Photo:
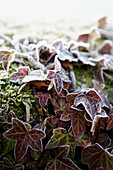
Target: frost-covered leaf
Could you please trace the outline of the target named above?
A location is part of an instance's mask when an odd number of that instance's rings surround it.
[[[46,75],[42,70],[34,70],[32,71],[27,75],[25,76],[22,82],[24,83],[34,81],[42,81],[46,80],[48,72]]]
[[[105,54],[103,55],[105,59],[104,62],[104,69],[111,71],[113,71],[113,56],[111,55]]]
[[[48,99],[52,98],[51,97],[48,93],[44,93],[44,95],[42,92],[38,92],[35,96],[35,97],[39,98],[39,103],[41,107],[45,107],[47,105]]]
[[[78,59],[74,57],[72,53],[69,51],[67,46],[61,41],[57,41],[53,43],[53,45],[54,49],[57,54],[58,58],[62,61],[68,60],[70,62],[77,62],[78,60]]]
[[[93,122],[92,120],[91,132],[94,134],[96,126],[97,125],[100,118],[107,118],[108,116],[106,112],[102,109],[100,113],[96,113],[96,115],[94,117]]]
[[[8,158],[4,157],[3,160],[3,162],[0,162],[0,165],[1,169],[9,170],[11,169],[14,170],[12,169],[17,170],[24,170],[24,166],[22,164],[18,164],[14,165],[10,162]]]
[[[79,168],[71,159],[67,158],[65,158],[69,151],[69,147],[68,145],[66,146],[61,146],[57,149],[53,151],[53,153],[54,155],[52,160],[48,162],[47,167],[46,165],[46,170],[53,170],[51,169],[55,170],[57,169],[61,170],[63,169],[74,170],[79,170]]]
[[[92,61],[91,60],[87,55],[88,54],[83,53],[85,52],[80,52],[80,56],[79,54],[78,59],[84,64],[93,66],[97,65]]]
[[[3,67],[7,72],[9,68],[9,67],[11,63],[12,62],[13,62],[15,57],[14,52],[14,50],[10,51],[6,50],[8,51],[0,51],[0,63],[2,63]]]
[[[68,109],[62,114],[60,119],[64,121],[67,121],[71,119],[72,129],[75,136],[75,139],[78,140],[81,138],[84,133],[86,128],[85,125],[85,120],[83,112],[78,111],[74,109],[68,108],[70,109]]]
[[[70,81],[68,77],[66,76],[65,72],[61,70],[62,71],[56,71],[58,72],[53,71],[49,71],[47,78],[47,80],[52,81],[52,85],[53,84],[55,89],[58,95],[59,94],[60,94],[63,88],[65,89],[64,85],[63,84],[64,81],[67,85],[68,86],[69,86],[71,82]]]
[[[75,153],[75,145],[76,147],[75,140],[75,136],[73,134],[72,130],[69,130],[67,133],[66,130],[63,128],[58,128],[53,130],[53,134],[51,138],[48,142],[45,149],[50,149],[55,148],[59,146],[69,145],[70,146],[70,150],[69,155],[71,155],[71,158],[73,158]]]
[[[109,115],[109,116],[107,124],[106,130],[108,130],[112,128],[113,128],[113,114]]]
[[[101,167],[106,170],[111,169],[113,169],[113,155],[110,154],[107,150],[103,148],[98,144],[96,142],[96,144],[89,146],[83,149],[82,156],[81,162],[82,161],[84,163],[88,164],[90,168],[90,169],[94,170]]]
[[[30,71],[29,67],[19,67],[17,71],[17,72],[11,74],[9,78],[10,81],[13,82],[19,82],[17,83],[22,84],[23,79],[27,74],[28,76],[29,71]]]
[[[4,133],[4,137],[6,137],[8,139],[12,140],[16,140],[15,148],[14,150],[15,156],[17,161],[19,161],[23,158],[27,151],[29,145],[33,150],[41,151],[43,150],[42,143],[41,139],[45,137],[45,133],[41,130],[37,129],[32,129],[28,131],[28,129],[26,127],[25,123],[16,118],[14,118],[12,119],[13,127]]]
[[[77,105],[82,104],[84,107],[87,113],[88,113],[92,120],[93,120],[93,119],[95,115],[97,110],[97,106],[96,105],[102,101],[101,97],[100,96],[96,91],[92,89],[92,90],[87,91],[86,94],[80,94],[76,96],[74,102],[74,106],[79,106]]]

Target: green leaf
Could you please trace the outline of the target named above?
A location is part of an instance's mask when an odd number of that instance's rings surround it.
[[[75,146],[76,148],[75,138],[73,134],[72,129],[70,129],[67,133],[66,130],[63,128],[58,128],[53,130],[53,135],[49,141],[48,142],[45,148],[46,149],[50,149],[55,148],[59,146],[69,145],[70,146],[70,150],[69,154],[71,158],[73,158],[75,153]]]

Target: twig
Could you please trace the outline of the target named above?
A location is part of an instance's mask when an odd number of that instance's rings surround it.
[[[30,106],[26,101],[26,122],[30,121]]]

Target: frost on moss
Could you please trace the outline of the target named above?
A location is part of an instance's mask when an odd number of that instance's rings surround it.
[[[35,107],[35,101],[34,97],[32,93],[32,88],[31,90],[30,85],[27,85],[21,93],[18,93],[18,91],[20,87],[20,85],[19,84],[15,84],[8,81],[8,77],[6,76],[4,71],[1,71],[2,75],[1,73],[0,80],[1,85],[0,88],[0,113],[2,116],[3,112],[6,113],[10,111],[11,110],[13,110],[16,114],[18,118],[21,115],[19,114],[24,115],[25,113],[25,108],[27,102],[29,104],[31,109],[32,109],[34,105]]]

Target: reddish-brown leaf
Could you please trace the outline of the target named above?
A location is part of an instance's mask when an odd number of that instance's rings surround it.
[[[44,95],[42,92],[38,92],[35,96],[35,97],[39,98],[39,103],[41,107],[45,107],[47,105],[48,99],[52,98],[51,97],[48,93],[44,93]]]
[[[43,150],[42,143],[41,139],[45,137],[45,133],[41,130],[37,129],[32,129],[28,130],[24,122],[23,122],[16,118],[13,118],[12,121],[13,127],[4,133],[4,137],[8,138],[6,139],[16,140],[15,148],[14,150],[15,156],[17,161],[19,161],[23,158],[27,151],[29,145],[33,150],[41,151]]]
[[[58,169],[59,170],[67,169],[70,170],[80,170],[78,166],[75,164],[74,163],[71,159],[67,158],[65,158],[67,155],[69,151],[69,146],[67,145],[65,146],[61,146],[57,149],[53,150],[53,159],[49,161],[46,167],[46,170]]]
[[[93,120],[94,117],[97,111],[97,104],[101,102],[102,102],[102,100],[99,94],[94,90],[89,90],[87,91],[85,92],[87,93],[77,95],[75,98],[74,102],[74,106],[79,106],[77,105],[82,104],[84,107],[87,113],[88,113],[92,120]]]
[[[30,71],[29,67],[22,67],[18,68],[17,72],[11,74],[9,78],[10,81],[13,82],[19,82],[17,83],[21,84],[23,79],[27,74],[28,76],[29,71]]]
[[[52,86],[50,83],[50,87],[47,89],[51,89],[54,84],[54,87],[58,95],[59,95],[64,87],[65,90],[64,84],[63,86],[63,82],[67,83],[68,87],[70,83],[71,83],[69,79],[66,75],[64,71],[60,70],[62,71],[55,71],[57,72],[51,71],[50,70],[47,77],[47,81],[48,80],[52,82]]]
[[[97,169],[101,167],[106,170],[113,169],[113,155],[110,154],[106,149],[102,148],[99,144],[95,143],[96,144],[87,147],[83,149],[82,155],[82,159],[80,160],[84,163],[87,163],[89,166],[91,170],[93,170]]]
[[[96,126],[98,126],[98,122],[100,118],[107,118],[108,116],[106,112],[102,109],[100,113],[96,113],[96,115],[95,115],[93,120],[92,123],[91,132],[94,134]]]
[[[75,136],[75,139],[78,140],[81,138],[84,133],[86,128],[85,125],[85,120],[83,112],[81,112],[70,108],[68,109],[62,114],[60,119],[66,121],[67,121],[71,119],[72,127],[73,132]]]

